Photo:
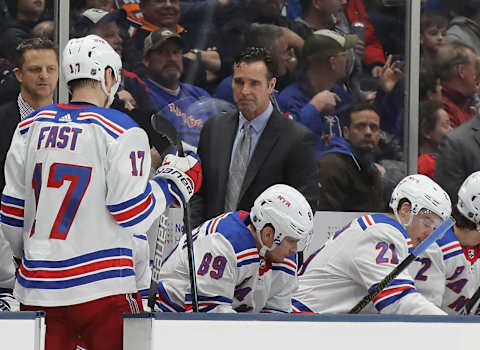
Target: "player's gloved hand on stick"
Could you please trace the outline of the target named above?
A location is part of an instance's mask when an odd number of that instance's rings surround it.
[[[169,190],[183,208],[193,195],[195,193],[200,189],[202,181],[202,172],[200,162],[197,155],[193,152],[187,151],[185,157],[181,157],[170,154],[166,156],[161,166],[158,170],[155,176],[169,180]]]

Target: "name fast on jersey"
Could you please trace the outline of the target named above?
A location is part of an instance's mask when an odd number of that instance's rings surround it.
[[[39,133],[37,146],[37,150],[41,148],[59,148],[63,149],[70,145],[70,150],[75,150],[78,135],[84,131],[80,128],[76,128],[67,126],[58,127],[60,126],[47,126],[41,128]]]

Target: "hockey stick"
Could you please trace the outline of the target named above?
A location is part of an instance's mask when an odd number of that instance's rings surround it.
[[[460,312],[460,314],[465,315],[469,315],[473,307],[477,302],[480,298],[480,287],[479,287],[469,300],[464,304],[464,306]]]
[[[192,233],[190,214],[190,205],[186,202],[184,209],[184,216],[183,218],[186,236],[189,265],[189,272],[192,300],[193,311],[198,313],[198,297],[195,270],[194,254],[193,250]],[[148,305],[153,312],[155,301],[158,290],[158,285],[160,272],[163,256],[163,251],[166,233],[166,223],[163,228],[161,221],[159,233],[157,237],[155,252],[153,262],[151,283],[149,292]],[[175,127],[161,113],[157,113],[151,116],[151,121],[153,129],[162,136],[166,137],[171,144],[176,146],[178,151],[178,156],[185,157],[182,143]]]
[[[437,240],[449,229],[455,224],[455,220],[450,217],[441,224],[425,239],[415,248],[411,254],[410,254],[381,281],[358,303],[349,311],[350,314],[354,313],[358,313],[367,305],[386,287],[418,256],[424,252],[431,244]]]

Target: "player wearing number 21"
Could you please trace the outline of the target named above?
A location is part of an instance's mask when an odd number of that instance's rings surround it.
[[[207,221],[193,232],[199,312],[291,312],[291,298],[298,285],[296,273],[296,252],[305,248],[311,235],[313,227],[313,215],[310,207],[303,195],[292,187],[280,183],[268,188],[257,197],[250,212],[242,211],[229,212]],[[166,312],[183,312],[192,310],[192,299],[190,293],[188,259],[185,239],[182,239],[163,265],[161,271],[156,309]]]
[[[167,157],[161,168],[162,174],[148,180],[151,162],[147,134],[127,116],[117,111],[108,109],[120,83],[121,61],[117,53],[100,37],[92,35],[69,41],[63,53],[62,68],[72,94],[71,105],[50,105],[35,111],[18,124],[5,163],[6,184],[2,196],[1,215],[3,231],[12,248],[14,256],[20,260],[14,294],[21,304],[21,310],[46,310],[46,350],[74,349],[79,341],[90,349],[121,349],[123,332],[122,312],[137,312],[142,310],[136,287],[132,248],[133,234],[147,231],[153,221],[173,202],[184,203],[197,191],[201,181],[201,167],[194,157],[180,158],[172,155]]]
[[[299,286],[292,303],[295,312],[340,313],[347,313],[400,263],[406,258],[412,248],[416,247],[440,224],[451,215],[451,202],[445,191],[428,177],[416,174],[408,176],[397,185],[392,194],[390,204],[393,213],[368,215],[354,220],[343,229],[331,236],[324,246],[307,258],[299,273]],[[416,290],[412,277],[404,270],[362,310],[368,313],[445,315],[443,311],[430,302]]]

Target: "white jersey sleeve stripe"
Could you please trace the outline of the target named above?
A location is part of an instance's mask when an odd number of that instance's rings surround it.
[[[412,281],[406,280],[402,280],[396,279],[390,283],[388,287],[386,288],[373,299],[373,302],[377,310],[380,311],[386,307],[392,304],[400,299],[406,295],[413,292],[417,292]],[[377,285],[375,284],[370,287],[369,291],[373,289]]]
[[[2,195],[1,202],[1,210],[0,214],[1,216],[1,220],[4,224],[16,227],[23,227],[24,211],[24,200],[13,197],[6,195]]]

